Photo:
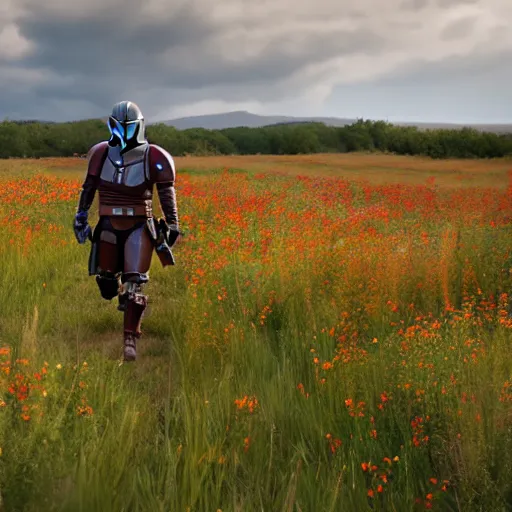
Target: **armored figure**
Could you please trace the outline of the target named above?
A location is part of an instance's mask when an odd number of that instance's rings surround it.
[[[95,275],[101,295],[105,300],[111,300],[118,296],[118,309],[124,313],[124,361],[136,360],[136,344],[141,335],[141,322],[148,298],[142,291],[149,278],[149,271],[154,248],[164,266],[174,264],[171,248],[180,237],[175,188],[176,173],[173,159],[168,152],[146,140],[144,119],[141,111],[135,103],[123,100],[114,106],[108,121],[111,136],[109,140],[98,143],[90,149],[88,157],[88,169],[80,196],[74,224],[75,235],[80,245],[90,239],[92,243],[89,259],[89,275]],[[99,198],[99,220],[93,233],[88,223],[88,214],[97,190]],[[155,184],[164,218],[156,221],[153,215],[153,191]]]

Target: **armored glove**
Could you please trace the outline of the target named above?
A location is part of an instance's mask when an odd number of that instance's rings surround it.
[[[177,225],[175,224],[168,224],[167,236],[168,242],[169,247],[172,248],[180,238],[181,234]]]
[[[179,230],[178,225],[174,223],[168,224],[162,217],[158,222],[158,230],[161,234],[165,242],[170,249],[174,246],[181,234]]]
[[[84,244],[88,239],[92,239],[92,234],[91,229],[88,223],[88,213],[82,210],[77,212],[74,223],[74,228],[75,236],[79,244]]]

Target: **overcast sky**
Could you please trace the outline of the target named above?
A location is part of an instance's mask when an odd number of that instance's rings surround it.
[[[46,0],[0,0],[0,118],[21,119],[67,120],[107,116],[115,102],[126,99],[138,103],[148,121],[234,110],[247,110],[257,114],[320,115],[404,121],[475,122],[489,123],[512,122],[512,0],[303,0]]]

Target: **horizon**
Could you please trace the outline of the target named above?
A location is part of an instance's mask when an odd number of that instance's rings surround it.
[[[327,115],[308,115],[303,116],[278,113],[270,114],[260,114],[246,110],[232,110],[228,111],[220,111],[203,114],[195,114],[163,119],[151,119],[145,117],[146,124],[167,123],[198,118],[203,118],[236,114],[254,116],[265,118],[279,118],[279,117],[302,120],[301,119],[313,120],[318,119],[345,120],[351,122],[355,122],[359,119],[366,121],[377,122],[382,121],[391,124],[435,125],[476,126],[507,126],[512,125],[512,120],[508,121],[434,121],[416,120],[398,119],[394,120],[388,119],[365,117],[354,117]],[[4,117],[1,121],[8,120],[14,122],[29,122],[54,123],[79,122],[107,118],[108,114],[95,117],[86,117],[62,121],[50,119],[39,119],[28,117],[15,119],[15,118]]]
[[[244,110],[232,110],[230,111],[219,111],[203,114],[195,114],[176,117],[169,119],[163,119],[150,122],[158,122],[173,121],[198,117],[219,116],[229,114],[246,114],[264,117],[282,117],[305,118],[318,118],[342,120],[355,120],[360,119],[374,122],[383,121],[391,124],[400,123],[436,124],[447,124],[462,125],[466,124],[479,125],[507,125],[512,124],[512,117],[509,121],[495,122],[479,121],[481,122],[471,121],[433,121],[415,120],[397,119],[393,120],[380,118],[363,117],[363,116],[355,117],[331,115],[305,115],[305,116],[290,114],[275,113],[271,114],[259,114],[255,112]]]

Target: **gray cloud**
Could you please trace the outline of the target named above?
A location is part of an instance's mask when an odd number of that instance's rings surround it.
[[[422,85],[430,88],[447,86],[460,87],[461,90],[469,86],[493,81],[498,91],[498,84],[508,85],[512,80],[512,67],[508,65],[512,58],[512,49],[500,52],[490,56],[484,53],[474,54],[464,57],[454,56],[438,62],[428,62],[424,60],[418,60],[396,69],[392,76],[388,76],[378,81],[379,85],[392,87],[401,86],[413,87]]]
[[[450,24],[441,32],[440,37],[441,39],[446,41],[458,39],[466,37],[471,34],[477,23],[477,18],[474,16],[470,16],[465,18],[460,19]]]
[[[126,95],[136,88],[144,89],[149,84],[153,87],[174,89],[199,90],[209,87],[251,85],[257,83],[268,86],[269,98],[276,94],[271,89],[272,83],[288,77],[319,58],[325,59],[358,52],[380,53],[386,45],[386,40],[370,31],[328,30],[277,35],[265,43],[257,54],[238,61],[232,61],[216,51],[214,40],[228,28],[222,21],[210,22],[190,3],[166,18],[142,19],[135,24],[131,19],[138,16],[143,5],[133,0],[130,11],[107,10],[97,17],[91,16],[62,20],[55,13],[33,10],[20,21],[20,33],[29,40],[37,41],[36,50],[22,62],[24,66],[47,69],[70,78],[61,82],[55,81],[36,87],[36,92],[44,98],[76,101],[88,96],[94,104],[113,103],[121,95]],[[246,28],[255,23],[249,19]]]
[[[215,3],[204,0],[90,0],[79,5],[65,0],[6,0],[6,7],[0,7],[0,87],[8,92],[0,97],[0,116],[54,119],[60,120],[104,115],[121,98],[138,102],[148,118],[160,118],[177,113],[184,115],[217,108],[228,109],[246,105],[262,112],[270,109],[292,114],[318,114],[324,108],[331,92],[338,87],[347,88],[389,80],[406,69],[422,83],[440,80],[440,69],[449,74],[459,60],[466,62],[479,52],[490,57],[512,47],[512,38],[506,30],[506,19],[512,17],[509,0],[390,0],[361,0],[353,10],[337,0],[279,0],[254,2],[247,0],[221,0]],[[342,110],[328,114],[345,116]]]
[[[438,5],[443,8],[447,8],[459,5],[471,5],[478,4],[479,0],[438,0]]]
[[[401,5],[400,7],[405,10],[407,10],[418,11],[423,9],[428,5],[429,1],[430,0],[404,0]]]
[[[358,89],[348,86],[336,88],[329,101],[329,105],[343,106],[349,116],[369,118],[373,115],[390,121],[431,122],[504,123],[512,121],[512,105],[509,85],[512,80],[512,67],[506,64],[512,59],[512,50],[489,57],[482,54],[465,58],[453,57],[442,62],[432,63],[421,61],[398,68],[392,76],[385,77],[375,82],[367,82],[359,85]],[[442,108],[444,117],[438,114]]]

